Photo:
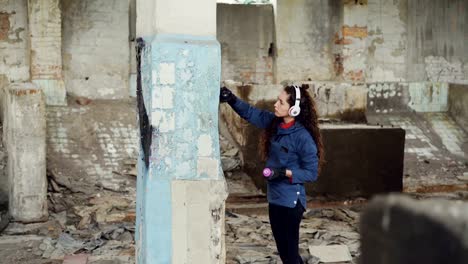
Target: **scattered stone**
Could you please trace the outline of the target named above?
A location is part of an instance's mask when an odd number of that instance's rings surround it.
[[[468,172],[464,172],[462,176],[457,176],[457,180],[458,179],[462,181],[468,181]]]
[[[65,233],[62,233],[59,237],[57,241],[56,247],[57,249],[61,249],[66,255],[71,254],[73,254],[84,247],[84,242],[78,240],[74,238],[69,234]]]
[[[223,171],[228,172],[226,171],[231,171],[239,167],[240,165],[240,160],[230,157],[226,157],[222,156],[221,158],[221,162]]]
[[[309,246],[309,250],[311,255],[317,257],[320,261],[321,262],[326,263],[343,262],[352,261],[352,258],[349,251],[347,246],[345,245],[331,245],[327,246]]]
[[[69,255],[65,256],[63,263],[64,264],[87,264],[88,262],[88,255],[82,254],[78,254],[80,255]]]
[[[52,217],[56,219],[58,223],[63,227],[61,228],[65,228],[66,227],[67,217],[67,213],[66,211],[62,211],[62,212],[55,214],[51,215]]]
[[[220,154],[223,156],[232,157],[236,156],[239,152],[240,151],[236,148],[232,148],[232,149],[226,151]]]
[[[55,246],[56,242],[55,242],[50,238],[45,238],[40,245],[39,248],[43,252],[42,255],[45,258],[50,258],[50,257],[55,250]]]
[[[76,100],[75,100],[78,105],[84,106],[89,105],[92,101],[91,99],[84,97],[76,97]]]
[[[125,231],[119,238],[120,241],[130,243],[134,241],[134,237],[133,236],[129,231]]]

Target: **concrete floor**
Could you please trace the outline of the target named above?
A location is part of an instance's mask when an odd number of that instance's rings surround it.
[[[397,115],[378,115],[368,116],[369,123],[374,124],[387,124],[402,127],[406,132],[404,171],[404,188],[405,192],[431,192],[457,190],[468,190],[468,182],[459,179],[468,171],[468,134],[459,126],[455,122],[449,114],[443,112],[441,113],[408,113]]]

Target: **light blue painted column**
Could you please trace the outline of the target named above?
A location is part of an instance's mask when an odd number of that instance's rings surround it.
[[[220,162],[218,130],[218,115],[221,54],[219,45],[212,30],[204,32],[213,25],[205,26],[205,17],[212,17],[212,23],[216,24],[216,2],[212,0],[202,0],[196,3],[199,14],[186,18],[186,14],[176,14],[195,4],[185,0],[168,1],[158,0],[137,2],[137,16],[139,20],[137,24],[137,34],[144,37],[139,41],[139,84],[137,88],[137,98],[139,102],[140,142],[140,154],[138,164],[137,199],[136,256],[138,263],[225,263],[224,236],[224,202],[227,196],[225,183]],[[155,34],[148,36],[148,32]]]

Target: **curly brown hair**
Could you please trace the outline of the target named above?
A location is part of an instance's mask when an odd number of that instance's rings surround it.
[[[321,168],[325,161],[323,143],[318,124],[318,117],[315,102],[307,91],[309,84],[302,84],[300,88],[301,96],[300,105],[301,111],[299,115],[295,117],[295,120],[299,122],[303,125],[313,138],[317,147],[317,154],[319,161],[318,173],[320,176]],[[272,135],[276,134],[278,125],[282,122],[282,118],[275,117],[270,126],[263,131],[262,137],[260,143],[260,155],[264,161],[267,159],[270,147],[270,142]],[[288,101],[289,106],[294,106],[296,95],[295,87],[291,85],[285,87],[284,90],[289,96]]]

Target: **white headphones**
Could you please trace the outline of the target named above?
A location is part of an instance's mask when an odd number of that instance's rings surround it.
[[[294,89],[295,87],[296,95],[295,104],[291,107],[290,107],[289,111],[289,115],[293,117],[295,117],[299,115],[301,110],[299,104],[300,106],[300,102],[301,96],[300,89],[297,85],[293,85]]]

